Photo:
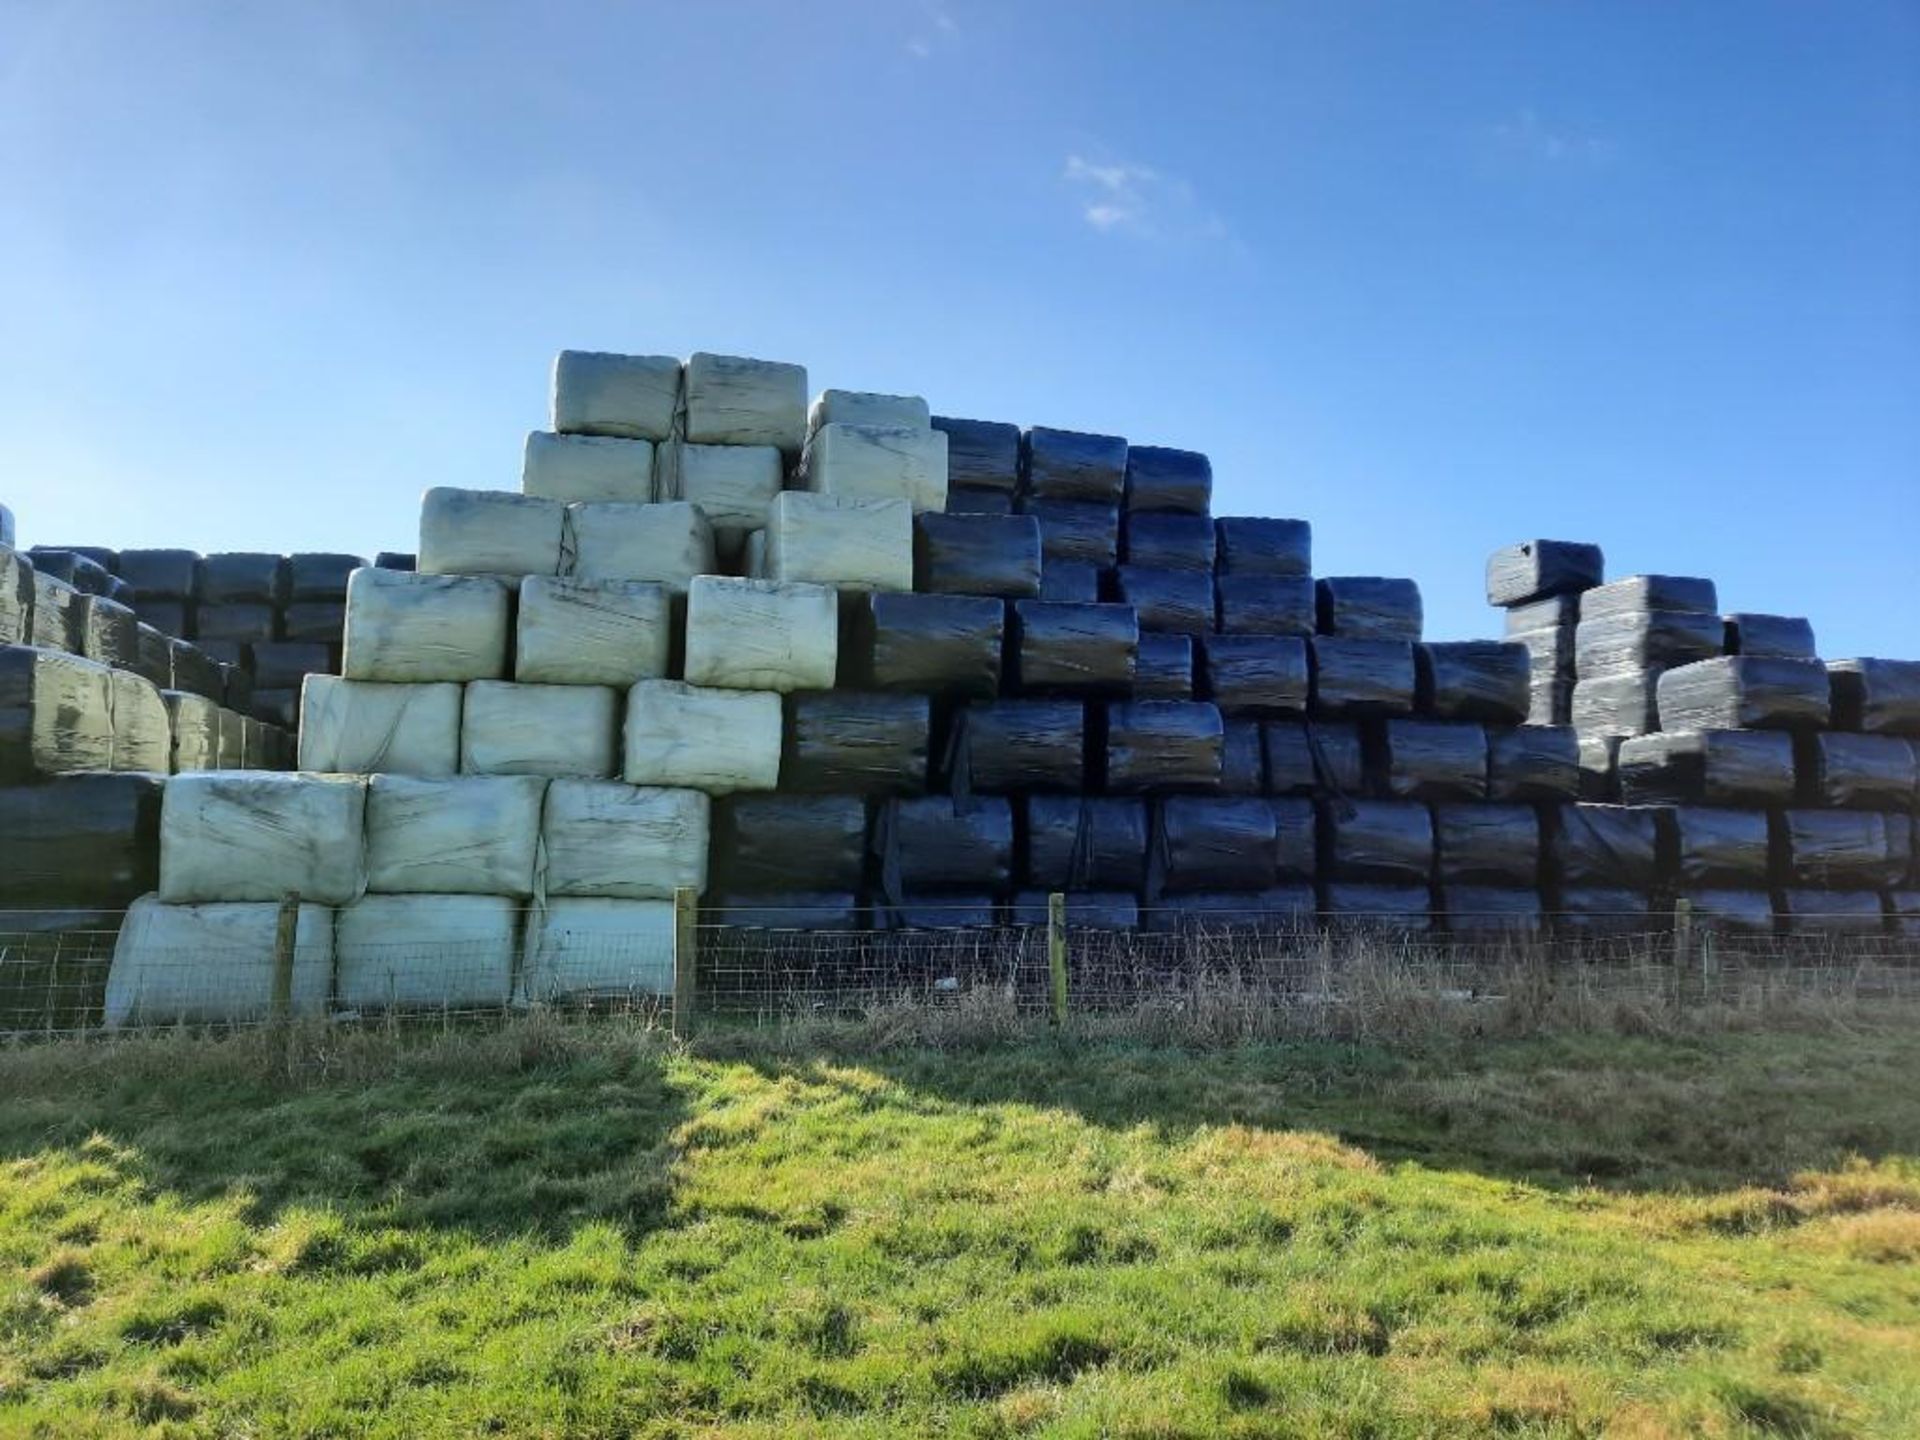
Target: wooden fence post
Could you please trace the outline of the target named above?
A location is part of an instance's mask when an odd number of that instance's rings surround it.
[[[672,1034],[683,1038],[691,1033],[697,1000],[696,973],[698,937],[698,892],[690,887],[678,887],[675,891],[674,988],[672,1022]]]
[[[1068,978],[1068,953],[1066,919],[1066,896],[1061,893],[1051,893],[1048,900],[1048,957],[1051,985],[1051,1020],[1056,1027],[1067,1021],[1069,1005]]]
[[[1673,920],[1672,961],[1674,973],[1674,993],[1684,997],[1691,976],[1693,939],[1693,905],[1689,898],[1681,897],[1675,900]]]
[[[293,971],[297,947],[298,927],[301,899],[299,892],[290,890],[284,895],[278,912],[274,946],[274,968],[270,1014],[275,1025],[285,1025],[291,1019]]]

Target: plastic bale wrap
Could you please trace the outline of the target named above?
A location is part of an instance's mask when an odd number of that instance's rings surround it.
[[[0,647],[0,784],[24,784],[45,775],[112,769],[114,753],[112,674],[106,667],[57,651],[21,646]]]
[[[33,628],[34,574],[31,561],[8,546],[0,545],[0,646],[30,643]]]
[[[301,688],[298,761],[302,770],[325,773],[385,773],[416,776],[446,776],[458,773],[463,691],[453,683],[410,684],[352,681],[324,675],[309,675]]]
[[[138,601],[133,607],[139,620],[169,637],[177,637],[197,633],[197,609],[192,602],[157,600],[153,601]]]
[[[728,446],[684,445],[668,451],[659,500],[681,500],[697,505],[713,527],[717,554],[728,559],[739,554],[747,536],[764,528],[769,507],[781,493],[786,473],[782,453],[773,446]]]
[[[552,373],[551,422],[554,432],[661,441],[671,435],[682,382],[682,367],[678,358],[564,350],[557,355]]]
[[[883,886],[889,898],[945,889],[1001,891],[1009,884],[1012,872],[1013,830],[1011,802],[1004,798],[980,797],[959,805],[946,796],[926,796],[890,800],[881,812],[874,839],[882,866]]]
[[[1613,886],[1568,886],[1555,891],[1553,920],[1556,930],[1573,937],[1596,938],[1641,935],[1665,929],[1665,917],[1656,913],[1652,896],[1647,890]]]
[[[906,501],[897,499],[852,499],[839,495],[782,492],[767,511],[766,576],[773,581],[831,586],[846,591],[908,591],[914,589],[914,515]]]
[[[1721,806],[1771,806],[1792,804],[1796,793],[1796,769],[1793,737],[1777,731],[1680,731],[1636,737],[1622,742],[1618,752],[1618,775],[1622,798],[1629,804],[1694,803]]]
[[[943,893],[938,895],[901,897],[877,904],[874,909],[874,928],[889,931],[945,931],[994,928],[1001,922],[997,897],[989,893]]]
[[[1434,824],[1437,879],[1448,885],[1537,886],[1540,868],[1540,821],[1536,810],[1527,804],[1479,804],[1447,803],[1434,806]]]
[[[1126,564],[1156,570],[1212,572],[1215,560],[1214,522],[1205,514],[1141,513],[1130,510],[1124,517],[1122,558]]]
[[[154,775],[91,773],[57,777],[42,785],[0,787],[0,907],[9,910],[51,905],[119,907],[156,886],[158,866],[159,822],[163,782]],[[0,916],[0,932],[7,928],[6,916]]]
[[[731,893],[709,899],[702,909],[703,923],[737,929],[794,932],[848,932],[862,929],[862,904],[856,891],[779,891],[751,893]]]
[[[1221,575],[1264,576],[1280,578],[1305,578],[1311,576],[1311,525],[1303,520],[1256,517],[1224,517],[1216,521],[1216,565]]]
[[[1798,772],[1803,803],[1820,807],[1893,810],[1911,810],[1920,796],[1920,781],[1914,746],[1903,737],[1840,732],[1803,734],[1799,738]]]
[[[1112,568],[1118,559],[1119,507],[1101,502],[1029,496],[1021,500],[1022,511],[1038,521],[1044,560],[1049,564],[1057,561]]]
[[[196,552],[180,549],[133,549],[120,552],[118,574],[133,587],[138,601],[161,600],[185,601],[195,597],[200,557]]]
[[[1328,926],[1344,930],[1376,930],[1397,933],[1423,933],[1432,928],[1432,894],[1424,885],[1397,885],[1380,883],[1333,882],[1322,887],[1322,909]]]
[[[1495,550],[1486,565],[1486,594],[1489,605],[1502,608],[1530,603],[1547,597],[1578,593],[1600,585],[1604,578],[1604,558],[1600,547],[1590,543],[1547,540],[1529,540]]]
[[[422,573],[518,578],[530,574],[555,574],[561,571],[567,507],[555,500],[506,492],[433,487],[422,498],[417,569]]]
[[[1126,695],[1134,682],[1139,629],[1134,611],[1126,605],[1017,601],[1013,602],[1015,651],[1012,668],[1020,689],[1026,692],[1084,695]]]
[[[169,773],[221,769],[220,742],[220,706],[203,696],[183,691],[167,690],[159,693],[169,722],[170,740]]]
[[[654,504],[598,503],[567,506],[566,516],[573,549],[570,573],[573,578],[593,580],[635,580],[662,584],[676,594],[686,594],[693,578],[716,570],[713,528],[700,508],[684,500]],[[554,574],[554,568],[527,568],[526,574]]]
[[[806,437],[808,383],[805,368],[799,365],[698,352],[689,357],[684,371],[685,439],[699,444],[771,445],[796,454]]]
[[[78,601],[82,641],[81,653],[88,659],[116,668],[136,669],[139,661],[137,619],[132,609],[99,595],[80,595]]]
[[[275,951],[280,905],[276,903],[170,904],[148,895],[133,903],[120,930],[106,987],[104,1016],[107,1027],[258,1022],[270,1018],[276,986]],[[327,1013],[334,971],[334,911],[324,904],[304,903],[297,908],[288,1013],[295,1018],[316,1018]]]
[[[1204,572],[1149,569],[1133,565],[1121,565],[1115,575],[1115,599],[1134,608],[1142,631],[1204,636],[1212,630],[1216,614],[1212,577]]]
[[[1553,877],[1564,888],[1598,887],[1650,890],[1661,880],[1667,848],[1662,832],[1667,812],[1656,808],[1584,803],[1553,809],[1548,827],[1548,855]]]
[[[590,1001],[630,1002],[671,997],[674,986],[676,918],[673,902],[585,898],[552,900],[531,918],[521,988],[527,1002],[539,1004]]]
[[[81,593],[68,583],[49,573],[36,569],[32,572],[33,600],[29,620],[28,634],[31,645],[79,656],[84,654],[85,630]]]
[[[1260,722],[1252,720],[1226,720],[1224,724],[1224,734],[1219,794],[1238,796],[1264,794],[1266,787],[1263,742]]]
[[[1095,603],[1100,601],[1104,577],[1110,573],[1095,565],[1078,562],[1043,560],[1039,598],[1043,600],[1070,603]]]
[[[344,1009],[365,1012],[397,1010],[467,1010],[504,1007],[512,997],[514,965],[520,946],[520,909],[514,900],[501,896],[461,894],[412,894],[404,895],[368,895],[338,911],[335,920],[335,1002]]]
[[[809,440],[802,467],[807,490],[848,499],[887,499],[907,501],[915,514],[945,511],[948,486],[946,434],[933,429],[830,423]]]
[[[1140,909],[1137,897],[1130,893],[1118,891],[1100,892],[1072,891],[1065,893],[1065,922],[1070,929],[1119,932],[1136,930],[1140,923]],[[1051,892],[1044,890],[1024,890],[1016,893],[1010,911],[1011,922],[1018,926],[1042,928],[1050,923]]]
[[[219,714],[219,763],[215,768],[222,770],[236,770],[245,768],[246,759],[244,737],[246,717],[240,713],[223,706]]]
[[[1721,654],[1724,647],[1724,624],[1717,615],[1682,611],[1625,611],[1582,620],[1575,629],[1575,673],[1582,679],[1622,673],[1674,667]]]
[[[1578,798],[1580,779],[1580,753],[1577,733],[1568,727],[1527,725],[1510,728],[1494,727],[1488,728],[1488,798],[1494,801],[1566,802]]]
[[[734,796],[714,807],[714,875],[733,893],[753,895],[799,891],[853,891],[862,883],[867,855],[868,821],[866,802],[857,795],[777,795]]]
[[[0,504],[0,545],[13,546],[16,538],[15,523],[13,513],[7,506]]]
[[[1185,700],[1193,698],[1195,675],[1194,640],[1188,635],[1141,633],[1136,656],[1136,667],[1133,694],[1136,699],[1162,699]]]
[[[1871,658],[1854,658],[1828,662],[1832,718],[1836,728],[1867,733],[1920,736],[1920,662]]]
[[[1276,874],[1281,881],[1312,883],[1319,871],[1318,812],[1315,802],[1306,798],[1281,798],[1267,801],[1275,816],[1276,834]]]
[[[1572,656],[1574,630],[1571,626],[1555,629],[1509,632],[1508,641],[1526,648],[1529,658],[1529,693],[1528,724],[1569,724],[1575,679]]]
[[[1305,714],[1312,694],[1307,640],[1294,637],[1255,635],[1208,635],[1200,643],[1200,693],[1229,715],[1264,717]]]
[[[1167,700],[1140,700],[1109,705],[1106,712],[1105,786],[1116,794],[1157,794],[1171,791],[1218,792],[1224,775],[1226,728],[1219,709],[1210,703]]]
[[[1448,884],[1440,887],[1436,895],[1449,932],[1458,935],[1498,938],[1523,938],[1540,936],[1546,927],[1538,891],[1530,885],[1522,887]]]
[[[106,595],[114,578],[111,567],[116,560],[114,552],[88,547],[35,546],[28,553],[37,571],[60,579],[82,594]]]
[[[1422,712],[1442,720],[1470,720],[1513,726],[1526,720],[1530,707],[1530,655],[1523,645],[1500,641],[1430,642],[1415,646],[1417,699]]]
[[[1354,640],[1318,636],[1309,643],[1312,713],[1319,718],[1338,719],[1411,715],[1415,706],[1416,670],[1412,643],[1401,641]]]
[[[526,899],[535,893],[543,800],[549,783],[540,777],[424,777],[378,774],[369,781],[365,815],[368,890],[384,894],[488,894]]]
[[[509,646],[509,592],[504,582],[493,578],[442,576],[371,568],[355,571],[349,582],[342,674],[348,679],[416,683],[497,679],[507,674]]]
[[[1021,440],[1019,426],[1007,423],[934,416],[930,425],[948,436],[948,469],[950,486],[1010,493],[1018,488]]]
[[[320,643],[279,641],[256,644],[251,649],[254,682],[257,690],[297,690],[308,674],[327,673],[332,669],[329,647]]]
[[[679,887],[703,892],[707,883],[711,801],[705,793],[685,788],[635,787],[616,781],[557,780],[548,786],[540,827],[544,895],[549,896],[671,900]]]
[[[994,599],[957,596],[874,594],[858,605],[850,617],[850,657],[846,668],[852,683],[880,690],[917,692],[950,697],[993,697],[1000,688],[1005,620],[1004,603]]]
[[[1640,611],[1689,611],[1717,615],[1719,611],[1716,589],[1712,581],[1704,578],[1663,575],[1637,575],[1585,590],[1580,597],[1580,617],[1583,621],[1613,614]]]
[[[1627,737],[1598,734],[1582,734],[1579,739],[1580,755],[1580,799],[1592,801],[1618,802],[1622,799],[1618,778],[1618,755]]]
[[[217,661],[192,642],[171,638],[168,643],[168,688],[200,695],[216,701],[225,698],[225,678]]]
[[[672,604],[666,587],[645,581],[563,579],[552,577],[528,577],[521,582],[516,623],[515,678],[524,683],[627,686],[640,679],[664,677],[668,672],[674,628]]]
[[[1380,732],[1380,773],[1386,794],[1392,798],[1430,801],[1459,800],[1483,800],[1487,797],[1488,751],[1485,730],[1479,725],[1457,722],[1397,719],[1386,722]]]
[[[1010,515],[1018,513],[1016,498],[1011,492],[950,485],[944,512],[951,515]]]
[[[290,891],[317,904],[339,905],[353,900],[365,889],[364,818],[367,783],[365,778],[270,772],[208,772],[176,776],[167,784],[161,816],[160,899],[170,904],[229,901],[277,901]]]
[[[1032,426],[1023,437],[1021,460],[1023,487],[1031,496],[1051,499],[1098,502],[1116,506],[1123,498],[1128,460],[1128,443],[1121,437]]]
[[[278,630],[278,613],[274,606],[266,602],[247,601],[218,604],[201,603],[196,612],[195,638],[201,641],[224,640],[244,644],[272,642]]]
[[[1778,893],[1778,910],[1784,931],[1793,936],[1865,937],[1884,934],[1888,924],[1880,895],[1874,890],[1843,891],[1824,889],[1813,890],[1790,888]]]
[[[830,423],[866,424],[922,429],[931,428],[931,418],[927,402],[922,397],[828,388],[816,395],[809,408],[807,420],[809,434]]]
[[[586,502],[648,502],[654,498],[655,447],[649,440],[540,431],[529,433],[524,445],[521,491],[526,495],[568,504]]]
[[[1404,885],[1427,885],[1435,864],[1435,834],[1431,813],[1425,805],[1397,801],[1363,800],[1321,803],[1322,870],[1335,880]]]
[[[1022,802],[1020,812],[1024,878],[1028,886],[1050,891],[1079,890],[1138,890],[1145,883],[1149,836],[1148,802],[1135,799],[1034,794]]]
[[[1504,635],[1511,640],[1523,635],[1546,631],[1566,632],[1569,647],[1581,615],[1581,598],[1577,593],[1545,598],[1506,609],[1504,620]],[[1571,659],[1570,647],[1565,658]]]
[[[1818,655],[1811,623],[1806,618],[1750,613],[1733,613],[1723,617],[1726,654],[1812,660]]]
[[[381,551],[376,554],[375,565],[379,569],[412,572],[417,568],[417,557],[411,553]]]
[[[1019,699],[970,704],[956,717],[946,769],[948,786],[955,796],[965,797],[975,791],[994,793],[1022,793],[1034,790],[1080,791],[1085,785],[1085,708],[1079,701]]]
[[[256,689],[253,705],[253,715],[274,727],[290,730],[298,725],[299,690],[290,688]]]
[[[1888,925],[1892,935],[1904,940],[1920,940],[1920,889],[1899,889],[1886,892],[1885,897]]]
[[[837,674],[839,613],[835,591],[828,586],[703,575],[692,580],[687,603],[684,676],[689,684],[703,687],[786,693],[796,690],[832,688]]]
[[[478,680],[465,687],[460,730],[460,770],[463,774],[601,778],[615,774],[618,694],[612,687],[540,685]]]
[[[1827,725],[1830,712],[1827,673],[1818,661],[1739,656],[1704,660],[1664,672],[1658,679],[1658,712],[1662,728],[1669,730],[1814,729]]]
[[[283,573],[283,599],[289,604],[343,599],[350,574],[367,563],[363,557],[339,552],[299,552],[287,557]]]
[[[1217,601],[1217,626],[1222,633],[1235,634],[1310,637],[1314,633],[1316,609],[1315,588],[1312,578],[1222,574],[1215,582]]]
[[[781,770],[782,787],[805,793],[859,795],[916,794],[927,788],[932,709],[926,696],[834,690],[795,694],[788,703],[789,719],[786,750]]]
[[[1906,817],[1863,811],[1791,809],[1774,813],[1773,845],[1777,874],[1792,886],[1837,889],[1884,887],[1906,883],[1912,863],[1912,822]]]
[[[1278,864],[1278,833],[1273,804],[1261,799],[1177,796],[1157,802],[1150,856],[1150,887],[1156,895],[1214,891],[1264,890],[1276,884]]]
[[[1697,887],[1721,886],[1763,888],[1768,880],[1770,861],[1769,821],[1766,812],[1682,804],[1671,811],[1672,849],[1672,877],[1680,886]]]
[[[693,788],[715,795],[775,788],[780,778],[782,739],[782,701],[776,693],[710,689],[668,680],[639,681],[627,694],[623,778],[630,784]]]
[[[1014,599],[1039,597],[1041,586],[1040,526],[1030,515],[925,514],[918,519],[914,537],[913,587],[926,593],[979,595]]]
[[[1350,577],[1324,577],[1317,581],[1317,627],[1321,634],[1347,639],[1358,640],[1419,642],[1423,624],[1423,605],[1417,584],[1408,578]]]
[[[1175,512],[1205,518],[1210,510],[1212,486],[1211,464],[1206,454],[1158,446],[1131,446],[1127,453],[1125,473],[1125,504],[1130,512]]]
[[[1662,714],[1659,704],[1661,672],[1649,669],[1581,679],[1574,685],[1570,714],[1572,726],[1584,735],[1623,737],[1641,735],[1661,729]]]
[[[1771,895],[1766,889],[1741,889],[1722,887],[1696,887],[1683,890],[1676,898],[1686,900],[1690,904],[1694,928],[1716,934],[1752,937],[1771,936],[1775,930],[1775,919]]]
[[[1142,914],[1143,925],[1151,933],[1190,933],[1203,936],[1240,932],[1296,935],[1315,928],[1319,900],[1312,885],[1282,885],[1255,891],[1193,893],[1167,896]]]

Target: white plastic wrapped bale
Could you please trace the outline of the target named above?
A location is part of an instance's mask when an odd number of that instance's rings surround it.
[[[382,774],[371,778],[365,812],[368,891],[385,894],[478,894],[529,898],[535,892],[542,807],[548,781],[530,776],[475,776],[424,778]]]
[[[672,634],[672,606],[666,587],[650,582],[529,577],[521,583],[517,620],[515,677],[524,683],[628,686],[638,679],[661,677],[667,672]]]
[[[513,899],[489,895],[449,894],[368,895],[339,911],[335,923],[335,984],[337,1004],[351,1010],[463,1010],[504,1007],[512,997],[513,970],[519,947],[520,907]]]
[[[222,707],[219,716],[219,763],[215,768],[222,770],[238,770],[245,768],[246,758],[245,740],[247,717],[234,710]]]
[[[554,781],[548,791],[539,834],[545,859],[544,894],[552,896],[671,900],[679,887],[706,889],[711,800],[704,792],[688,789],[632,786],[618,782]]]
[[[782,490],[785,470],[782,452],[774,446],[681,445],[662,451],[661,500],[683,500],[699,507],[712,526],[717,552],[728,559],[736,555],[747,536],[764,528],[768,507]]]
[[[807,375],[803,366],[702,352],[690,356],[685,369],[685,439],[696,444],[773,445],[788,453],[798,452],[805,438],[807,410]]]
[[[363,568],[353,571],[348,582],[342,675],[353,680],[415,683],[498,679],[507,673],[509,639],[509,592],[505,583],[495,578],[428,575],[387,569]]]
[[[278,901],[291,891],[315,903],[337,905],[354,900],[364,889],[364,814],[367,783],[364,778],[281,772],[211,772],[175,776],[167,785],[162,806],[159,898],[170,904],[229,901]]]
[[[624,778],[629,784],[699,789],[711,795],[775,788],[779,781],[784,713],[780,697],[775,693],[703,688],[675,681],[654,680],[638,682],[628,693],[624,740]]]
[[[675,909],[670,901],[573,898],[552,901],[532,921],[523,974],[523,994],[531,1003],[553,1003],[573,1000],[665,998],[674,991]]]
[[[310,673],[302,684],[298,748],[300,769],[311,772],[440,776],[457,774],[463,688],[453,683],[406,684],[352,680]]]
[[[112,768],[113,734],[110,670],[67,653],[23,646],[0,647],[0,784],[28,783],[45,775]]]
[[[748,578],[766,578],[767,560],[767,532],[763,529],[747,534],[742,559],[742,572]]]
[[[0,645],[28,644],[31,636],[34,593],[33,574],[30,561],[13,550],[9,544],[0,541]]]
[[[654,499],[654,447],[651,441],[603,436],[531,432],[526,439],[523,462],[522,494],[567,503],[614,501],[643,503]]]
[[[569,525],[572,537],[572,578],[633,580],[663,584],[677,594],[685,594],[692,577],[714,570],[714,539],[711,525],[700,508],[686,501],[652,504],[599,503],[570,506]]]
[[[15,523],[13,514],[9,508],[0,503],[0,545],[11,547],[15,544]]]
[[[821,584],[852,591],[910,591],[914,588],[913,513],[907,500],[859,499],[790,490],[775,497],[767,514],[766,578],[780,582]]]
[[[171,768],[172,736],[167,710],[157,687],[145,678],[126,670],[109,670],[108,675],[113,741],[112,770],[168,774]]]
[[[466,687],[461,726],[461,773],[466,774],[601,778],[614,773],[617,693],[608,687],[480,681]]]
[[[188,1023],[241,1023],[271,1018],[276,973],[275,952],[280,907],[278,903],[169,904],[150,894],[130,906],[119,933],[105,991],[105,1021],[109,1028]],[[301,903],[297,915],[288,1013],[296,1017],[322,1016],[328,1008],[333,976],[334,912],[322,904]]]
[[[530,574],[556,574],[562,571],[562,547],[567,507],[557,500],[508,492],[436,487],[425,492],[422,502],[416,569],[421,574],[519,577]]]
[[[551,416],[552,428],[555,432],[659,441],[670,436],[680,395],[682,367],[678,358],[566,350],[556,357],[553,373]]]
[[[828,586],[700,575],[690,586],[686,622],[684,676],[690,685],[740,690],[784,692],[833,688],[838,654],[838,603],[834,590]]]
[[[903,427],[829,423],[810,439],[803,465],[808,490],[856,499],[908,499],[916,513],[945,511],[947,496],[947,437],[944,432]]]
[[[828,388],[815,397],[808,414],[808,432],[810,436],[828,423],[840,423],[908,428],[925,430],[931,428],[930,408],[924,397],[896,395]]]
[[[167,690],[160,693],[168,717],[171,739],[170,769],[172,774],[221,769],[221,711],[218,705],[202,696],[184,691]]]

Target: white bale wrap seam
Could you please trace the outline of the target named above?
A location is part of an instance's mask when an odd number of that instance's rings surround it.
[[[266,771],[215,771],[176,776],[165,788],[162,805],[159,897],[166,903],[279,900],[292,891],[318,904],[341,905],[364,891],[364,838],[365,778]]]
[[[466,687],[462,716],[461,767],[462,774],[537,775],[552,777],[602,778],[614,773],[617,694],[612,688],[594,686],[542,685],[480,680]]]
[[[690,356],[685,369],[685,439],[696,444],[773,445],[790,454],[799,451],[806,437],[807,375],[803,366],[700,352]]]
[[[309,673],[302,685],[298,744],[300,769],[313,772],[366,774],[385,773],[419,776],[444,776],[457,774],[463,686],[448,682],[409,684],[355,680]]]
[[[158,689],[143,677],[126,670],[112,669],[108,671],[108,694],[113,743],[111,766],[113,770],[166,774],[170,772],[172,738],[167,711]]]
[[[859,499],[903,498],[910,501],[916,513],[945,511],[948,485],[948,437],[944,432],[903,427],[831,423],[822,427],[809,441],[802,465],[807,490]]]
[[[420,574],[521,577],[530,574],[560,574],[566,508],[560,501],[509,492],[434,486],[423,495],[416,569]]]
[[[666,586],[646,581],[528,577],[521,582],[517,621],[515,678],[524,683],[628,686],[638,679],[664,676],[668,670],[672,635],[672,603]]]
[[[496,679],[507,674],[509,639],[509,593],[503,580],[486,577],[440,576],[365,567],[354,570],[348,580],[342,673],[347,679],[410,683]]]
[[[672,902],[585,898],[553,900],[532,918],[521,987],[527,1001],[538,1003],[597,997],[666,997],[674,992],[675,910]]]
[[[785,474],[782,453],[774,446],[683,445],[679,449],[679,485],[676,498],[698,505],[713,528],[717,549],[729,557],[737,552],[744,537],[766,525],[767,508],[781,491]]]
[[[825,586],[707,575],[697,577],[690,586],[687,609],[684,674],[689,685],[742,690],[783,692],[833,688],[837,668],[838,604],[834,589]]]
[[[149,894],[135,901],[125,916],[115,946],[105,994],[104,1021],[109,1028],[146,1024],[219,1023],[265,1020],[270,1016],[275,980],[275,950],[280,906],[276,903],[167,904]],[[325,905],[302,903],[297,913],[289,1011],[296,1017],[317,1017],[327,1011],[333,976],[334,912]]]
[[[808,414],[808,432],[810,436],[829,423],[858,424],[926,430],[932,428],[929,403],[922,397],[827,388],[814,398]]]
[[[677,681],[651,680],[637,683],[628,693],[624,741],[624,778],[629,784],[698,789],[712,795],[775,788],[778,784],[782,742],[783,708],[778,694],[701,688]]]
[[[530,776],[463,776],[431,779],[382,774],[371,778],[366,811],[368,891],[383,894],[482,894],[530,898],[536,891],[538,871],[541,815],[547,780]]]
[[[545,867],[543,893],[548,896],[670,900],[681,886],[703,892],[706,886],[711,801],[704,792],[688,789],[631,786],[620,782],[561,781],[549,787],[540,828]]]
[[[863,499],[788,490],[776,496],[768,513],[764,564],[767,578],[781,583],[809,583],[856,591],[912,591],[914,583],[912,506],[904,499]]]
[[[335,923],[335,989],[339,1007],[362,1010],[413,1009],[467,1009],[505,1006],[512,998],[514,968],[519,949],[520,908],[514,899],[491,895],[453,894],[369,895],[339,910]]]
[[[570,576],[580,579],[645,581],[665,585],[676,594],[684,594],[692,577],[713,570],[715,553],[712,527],[699,507],[683,500],[650,504],[602,503],[574,505],[568,508]]]
[[[173,690],[163,690],[160,697],[166,709],[171,735],[170,769],[172,773],[183,773],[221,768],[221,709],[215,702],[195,693]]]
[[[662,441],[670,435],[681,392],[682,366],[678,358],[564,350],[557,355],[553,368],[551,412],[552,428],[555,432]]]
[[[522,494],[567,503],[608,501],[647,502],[654,498],[654,447],[651,441],[603,436],[559,434],[541,431],[528,434],[523,457]]]

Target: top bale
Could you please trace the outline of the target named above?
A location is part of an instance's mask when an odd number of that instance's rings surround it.
[[[1577,593],[1601,585],[1604,575],[1604,559],[1600,547],[1589,543],[1534,539],[1499,548],[1489,558],[1486,568],[1486,591],[1489,604],[1504,608],[1553,596]]]

